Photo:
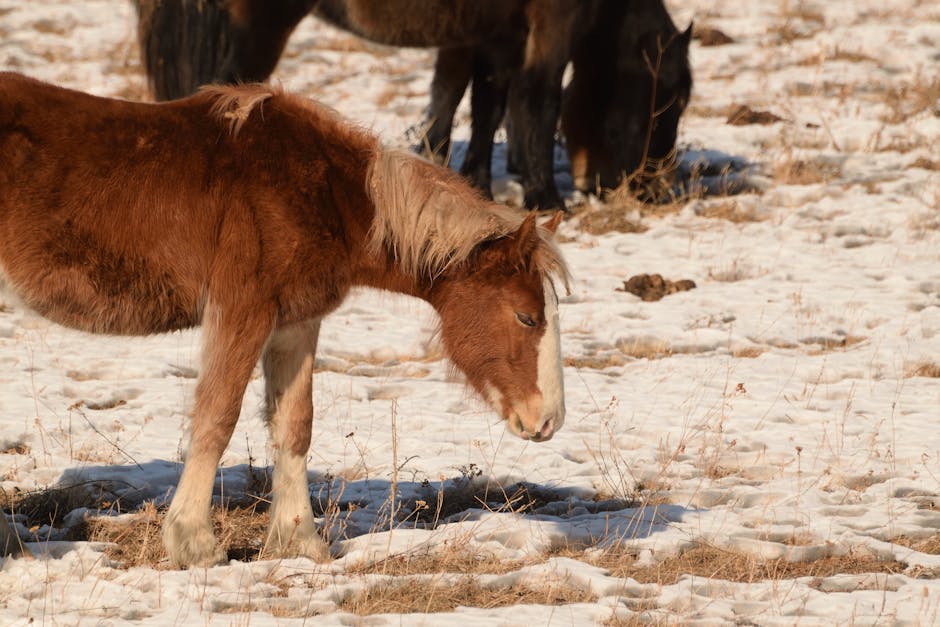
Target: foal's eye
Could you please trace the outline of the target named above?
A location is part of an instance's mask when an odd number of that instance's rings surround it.
[[[522,324],[528,327],[535,327],[536,323],[533,318],[529,315],[524,313],[516,312],[516,316],[518,321]]]

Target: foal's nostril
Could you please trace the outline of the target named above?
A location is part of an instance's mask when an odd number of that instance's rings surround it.
[[[536,441],[546,441],[552,437],[554,430],[554,420],[550,418],[544,422],[540,428],[534,435],[532,439]]]

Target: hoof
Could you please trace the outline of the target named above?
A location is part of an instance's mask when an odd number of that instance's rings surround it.
[[[164,523],[163,542],[171,565],[175,568],[200,567],[210,567],[227,562],[227,555],[216,543],[211,526],[208,522],[195,526],[186,526],[178,520],[173,521],[168,520]]]
[[[307,533],[299,533],[292,529],[295,533],[283,534],[272,528],[268,534],[262,554],[264,558],[283,557],[306,557],[317,562],[327,562],[330,558],[329,545],[321,539],[317,533],[312,530]]]

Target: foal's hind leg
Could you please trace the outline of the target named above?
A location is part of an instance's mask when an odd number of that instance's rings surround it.
[[[309,321],[278,330],[271,336],[263,356],[263,366],[266,388],[266,407],[274,453],[273,494],[268,535],[264,551],[280,555],[303,555],[322,561],[329,557],[328,547],[316,533],[308,489],[306,458],[310,442],[313,413],[312,400],[312,374],[320,323],[316,321]]]
[[[222,562],[226,556],[215,543],[210,518],[211,497],[218,463],[230,439],[239,415],[243,396],[254,367],[274,324],[275,306],[264,302],[218,304],[210,298],[203,319],[204,334],[203,367],[196,390],[189,449],[181,478],[164,522],[163,539],[170,561],[175,566],[206,566]]]

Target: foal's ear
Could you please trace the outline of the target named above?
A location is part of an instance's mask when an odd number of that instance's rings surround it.
[[[694,21],[690,21],[690,22],[687,28],[680,36],[680,41],[687,47],[688,47],[692,38],[694,27]]]
[[[512,240],[512,253],[520,262],[526,265],[539,244],[540,237],[537,231],[536,216],[535,212],[530,212],[525,218],[516,232],[510,236]]]
[[[562,220],[564,212],[559,210],[555,212],[549,220],[542,225],[542,228],[546,229],[551,235],[555,235],[556,231]]]

